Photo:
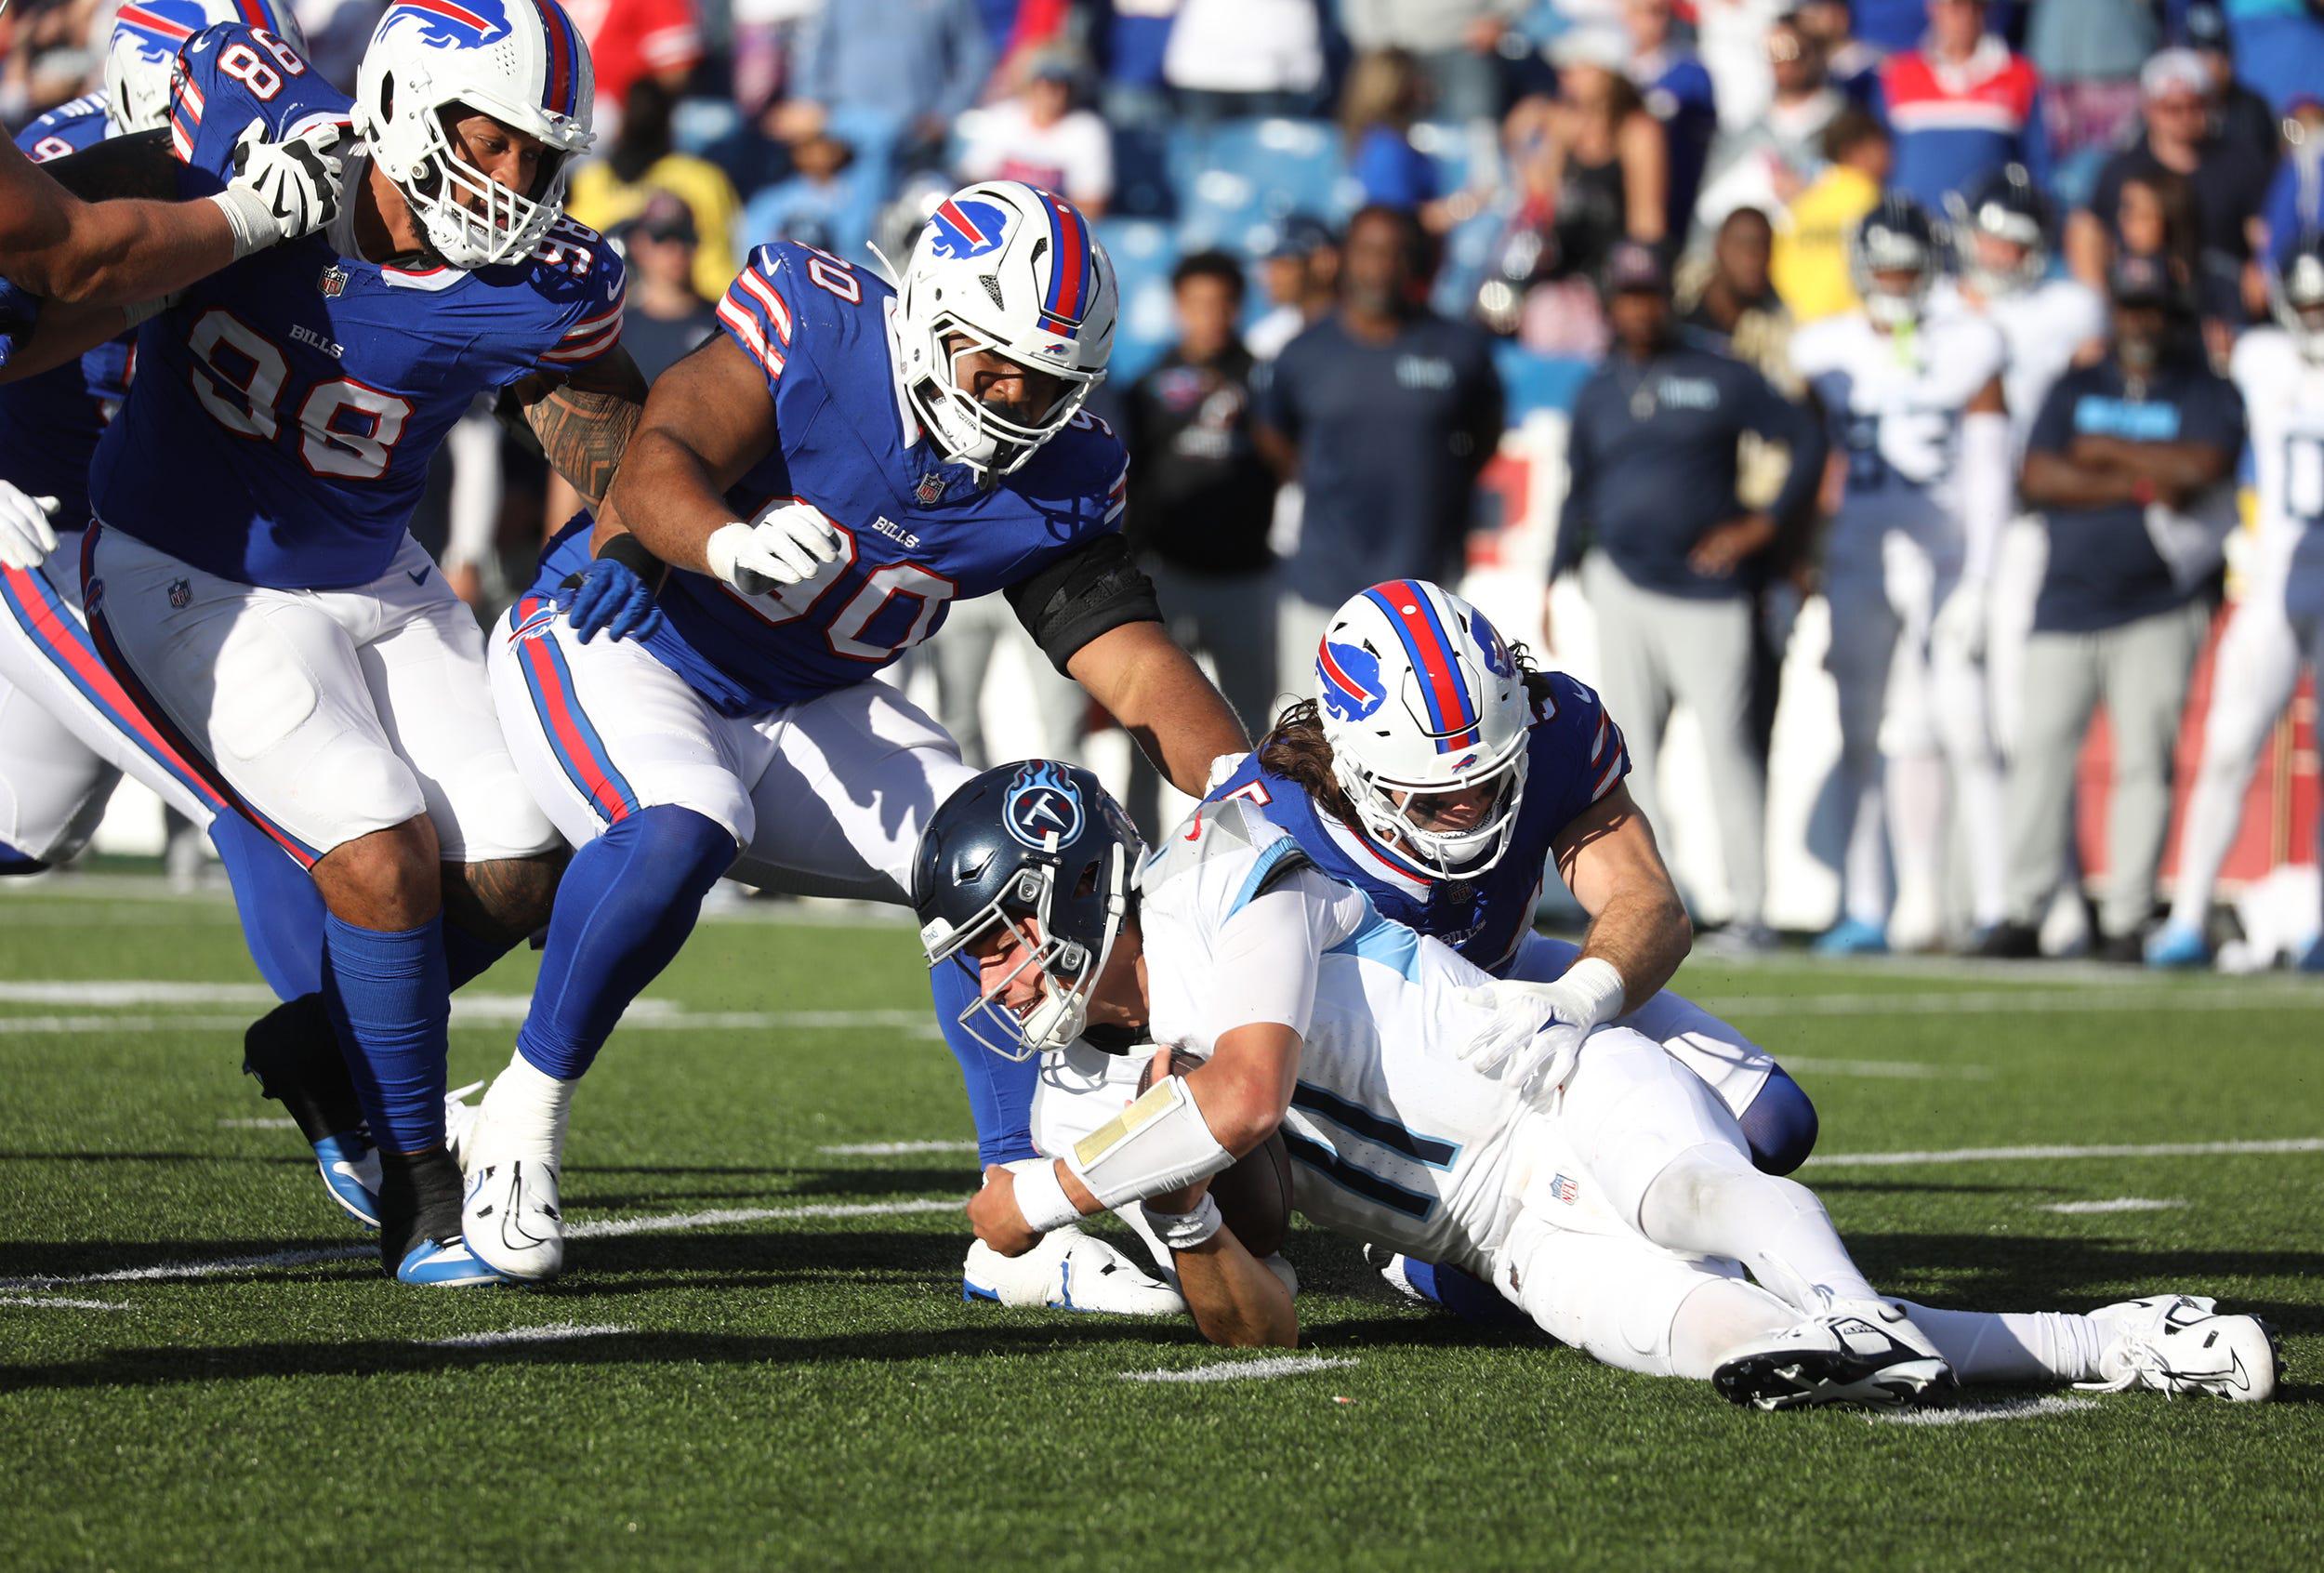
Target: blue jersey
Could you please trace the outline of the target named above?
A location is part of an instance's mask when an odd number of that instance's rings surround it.
[[[591,230],[561,220],[529,258],[477,271],[380,265],[351,255],[351,204],[332,231],[260,252],[193,285],[139,331],[137,386],[99,445],[91,490],[96,514],[107,523],[213,574],[246,584],[325,589],[367,584],[388,571],[439,443],[477,396],[538,373],[570,373],[616,348],[625,286],[622,261]],[[237,137],[254,116],[277,132],[321,120],[347,120],[350,101],[273,36],[235,22],[208,29],[188,43],[178,62],[170,130],[185,197],[222,190]],[[370,177],[369,157],[356,150],[345,160],[350,192]]]
[[[756,249],[718,309],[721,327],[762,375],[775,414],[778,441],[727,496],[735,518],[748,521],[774,501],[799,499],[817,507],[839,528],[841,557],[805,584],[747,597],[709,575],[673,571],[661,597],[667,622],[646,646],[727,715],[803,701],[862,681],[941,628],[952,603],[1010,587],[1121,524],[1128,463],[1123,447],[1103,421],[1081,416],[992,490],[983,489],[971,470],[938,457],[900,399],[889,342],[890,287],[852,266],[802,245],[783,243]],[[563,573],[546,566],[542,577],[551,588]]]
[[[1439,880],[1361,830],[1322,811],[1300,784],[1261,769],[1254,753],[1206,800],[1243,799],[1258,805],[1266,817],[1288,832],[1320,870],[1364,892],[1382,916],[1443,942],[1477,967],[1498,973],[1514,960],[1531,923],[1556,835],[1617,786],[1631,768],[1623,740],[1595,692],[1564,673],[1548,673],[1547,693],[1535,702],[1527,746],[1527,774],[1516,826],[1502,858],[1476,880]]]
[[[125,394],[132,336],[125,335],[85,354],[80,361],[0,389],[0,477],[30,495],[59,498],[55,522],[59,528],[77,529],[87,522],[89,463],[104,426]],[[78,98],[39,117],[16,137],[17,143],[34,163],[43,163],[91,146],[107,137],[109,126],[104,97],[100,92]]]

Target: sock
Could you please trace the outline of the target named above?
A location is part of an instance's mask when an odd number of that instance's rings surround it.
[[[1820,1313],[1826,1298],[1879,1298],[1853,1262],[1818,1198],[1797,1183],[1753,1170],[1745,1156],[1725,1145],[1704,1144],[1679,1154],[1647,1187],[1640,1209],[1640,1226],[1653,1242],[1683,1252],[1739,1260],[1761,1284],[1801,1312]]]
[[[629,1003],[674,958],[698,917],[701,900],[735,857],[735,842],[724,828],[702,814],[678,805],[656,805],[627,815],[574,854],[558,890],[531,1008],[517,1038],[517,1053],[535,1070],[561,1080],[574,1080],[585,1073]]]
[[[2005,779],[1998,758],[1987,750],[1957,764],[1954,775],[1955,822],[1961,826],[1961,839],[1965,843],[1973,925],[1982,931],[2007,917],[2008,841],[2000,829],[2005,823]]]
[[[1773,1068],[1757,1094],[1737,1118],[1749,1146],[1754,1167],[1767,1174],[1789,1175],[1802,1165],[1813,1150],[1819,1132],[1819,1119],[1813,1103],[1796,1081],[1779,1066]]]
[[[979,1042],[957,1019],[974,1000],[978,993],[976,973],[956,960],[931,970],[931,989],[938,1024],[959,1064],[977,1134],[981,1165],[1001,1164],[1038,1156],[1030,1136],[1031,1107],[1037,1082],[1037,1056],[1012,1063]]]
[[[482,1108],[490,1124],[491,1161],[517,1158],[560,1163],[575,1079],[561,1078],[535,1067],[520,1051],[486,1091]]]
[[[2207,753],[2185,807],[2170,923],[2199,932],[2205,931],[2219,873],[2238,832],[2253,760],[2236,768],[2235,761],[2213,761]]]
[[[1908,941],[1933,939],[1940,929],[1943,907],[1946,802],[1944,766],[1935,755],[1915,755],[1888,759],[1884,772],[1884,788],[1896,886],[1891,905],[1893,924],[1899,914],[1907,915]]]
[[[407,931],[366,930],[327,914],[324,925],[322,992],[376,1143],[385,1153],[417,1154],[442,1144],[449,997],[442,952],[440,917]]]
[[[46,870],[50,866],[46,862],[29,854],[4,841],[0,841],[0,878],[35,874]]]
[[[1855,789],[1855,812],[1845,845],[1842,872],[1843,916],[1876,930],[1885,931],[1889,907],[1887,832],[1877,764],[1865,772]]]
[[[1961,1382],[2069,1382],[2099,1380],[2103,1341],[2095,1322],[2088,1315],[2052,1313],[1996,1314],[1936,1309],[1901,1302],[1911,1322],[1930,1338]]]
[[[1406,1256],[1402,1262],[1403,1276],[1414,1292],[1467,1320],[1493,1326],[1531,1326],[1531,1317],[1490,1285],[1450,1264],[1426,1262]]]
[[[426,1240],[446,1240],[459,1235],[462,1185],[461,1171],[443,1148],[423,1153],[381,1153],[381,1185],[378,1193],[381,1252],[386,1270],[392,1274],[411,1250]]]
[[[279,998],[288,1002],[321,990],[325,909],[310,877],[282,848],[231,809],[214,816],[207,833],[229,876],[246,946],[260,975]]]
[[[1749,1341],[1766,1337],[1798,1325],[1801,1314],[1758,1285],[1730,1278],[1710,1278],[1691,1291],[1672,1315],[1670,1331],[1670,1374],[1683,1379],[1708,1381],[1730,1353]]]

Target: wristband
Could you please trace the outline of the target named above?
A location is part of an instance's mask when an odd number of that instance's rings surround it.
[[[595,554],[596,560],[618,562],[633,571],[650,588],[657,590],[667,569],[667,564],[654,555],[632,535],[625,533],[610,537]]]
[[[1053,1160],[1046,1158],[1016,1161],[1005,1166],[1014,1176],[1016,1202],[1028,1228],[1039,1235],[1078,1221],[1081,1213],[1065,1193]]]
[[[282,238],[264,202],[255,192],[244,188],[230,187],[206,199],[218,206],[227,218],[231,235],[234,259],[241,260]]]
[[[1560,1011],[1572,1024],[1590,1030],[1620,1015],[1627,990],[1619,972],[1604,958],[1592,957],[1577,960],[1549,990]]]
[[[1141,1204],[1145,1218],[1164,1245],[1174,1252],[1192,1249],[1210,1240],[1223,1225],[1222,1216],[1214,1198],[1206,1191],[1195,1208],[1187,1213],[1170,1213],[1158,1211],[1149,1204]]]

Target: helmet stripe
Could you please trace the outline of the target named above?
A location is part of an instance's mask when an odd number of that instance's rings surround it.
[[[1477,725],[1451,655],[1451,646],[1428,598],[1414,581],[1405,580],[1369,588],[1365,594],[1391,618],[1421,681],[1422,693],[1430,713],[1433,740],[1439,753],[1476,745]]]
[[[1075,206],[1045,192],[1037,192],[1049,218],[1053,246],[1053,261],[1042,313],[1063,333],[1079,325],[1088,305],[1090,247],[1085,220]]]
[[[574,67],[575,43],[569,20],[554,0],[532,0],[541,21],[547,46],[548,69],[544,105],[552,114],[568,115],[574,112],[577,72]]]
[[[400,5],[406,7],[435,13],[459,22],[481,33],[490,33],[495,25],[477,13],[450,0],[399,0]]]
[[[192,27],[144,7],[133,4],[123,6],[116,16],[115,27],[125,27],[154,36],[159,40],[176,42],[191,38],[195,31]]]
[[[271,32],[276,31],[276,24],[264,0],[237,0],[237,7],[244,22],[253,27]]]

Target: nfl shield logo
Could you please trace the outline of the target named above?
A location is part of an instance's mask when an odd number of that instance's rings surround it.
[[[191,598],[189,581],[179,577],[170,584],[167,594],[169,602],[173,609],[183,609],[189,605]]]
[[[931,471],[923,476],[918,482],[915,492],[915,499],[921,507],[931,506],[942,496],[945,483],[944,478],[939,472]]]
[[[1578,1201],[1578,1188],[1577,1183],[1561,1172],[1554,1175],[1549,1184],[1550,1195],[1557,1201],[1570,1205]]]
[[[341,296],[350,277],[348,272],[335,263],[326,267],[320,275],[318,282],[319,292],[324,298],[334,298]]]

